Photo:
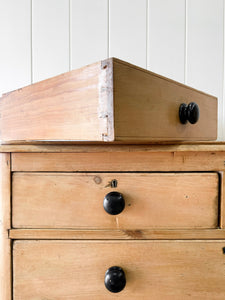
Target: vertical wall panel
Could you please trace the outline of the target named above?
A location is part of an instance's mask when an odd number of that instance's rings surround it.
[[[76,68],[110,56],[115,56],[179,81],[213,94],[219,98],[219,138],[225,140],[225,110],[224,67],[224,0],[68,0],[0,0],[0,94],[30,84],[32,79],[38,81],[67,71],[71,68]]]
[[[33,14],[32,37],[33,59],[33,81],[35,82],[57,75],[64,72],[69,71],[69,0],[33,0],[32,8]]]
[[[146,69],[146,27],[147,23],[146,0],[110,0],[109,13],[109,57],[113,56],[125,60],[142,67]]]
[[[85,65],[107,58],[108,54],[108,0],[71,0],[71,39],[72,37],[71,46],[71,55],[72,69],[78,68]]]
[[[18,1],[10,0],[1,0],[0,3],[0,97],[1,94],[24,86],[30,84],[31,80],[31,22],[30,17],[31,13],[30,0],[22,0]]]
[[[223,108],[222,101],[223,79],[223,0],[188,0],[187,5],[187,80],[187,84],[216,96],[219,98],[219,140],[222,136],[222,128]]]
[[[172,0],[168,1],[162,0],[149,0],[149,8],[148,6],[149,14],[148,37],[148,69],[152,71],[181,82],[184,82],[185,48],[185,0]]]

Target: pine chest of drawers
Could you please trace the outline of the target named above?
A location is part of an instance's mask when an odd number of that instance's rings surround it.
[[[225,299],[225,175],[225,144],[213,142],[217,136],[217,99],[211,96],[158,75],[115,59],[109,59],[32,85],[5,95],[0,101],[0,195],[0,239],[1,243],[0,268],[1,279],[0,300],[64,300],[151,299],[155,300],[168,299],[207,299]]]
[[[1,146],[1,202],[2,206],[1,227],[2,231],[1,238],[1,299],[27,300],[62,299],[208,299],[224,299],[225,291],[225,234],[224,193],[225,147],[222,143],[205,144],[159,145],[79,145]]]

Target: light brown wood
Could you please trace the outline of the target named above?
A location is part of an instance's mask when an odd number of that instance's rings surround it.
[[[10,175],[10,154],[6,154],[0,153],[0,300],[10,300],[12,292],[11,289],[11,241],[8,236],[8,232],[11,227],[11,211],[10,196],[11,198],[10,191],[11,182]]]
[[[171,228],[218,228],[218,174],[214,173],[115,173],[20,173],[14,173],[12,185],[12,220],[14,228],[84,228],[119,229]],[[112,191],[117,191],[123,194],[125,201],[125,210],[118,215],[113,216],[106,213],[103,207],[103,200],[106,194]],[[113,180],[117,180],[117,187],[111,186]]]
[[[75,141],[92,141],[96,142],[103,141],[120,141],[141,143],[150,141],[205,140],[217,140],[217,99],[214,97],[148,71],[116,59],[111,58],[106,60],[45,80],[7,94],[0,100],[0,139],[5,143],[9,142],[22,141],[32,143],[36,142]],[[179,120],[179,107],[181,103],[187,103],[195,101],[200,106],[200,120],[195,124],[181,124]]]
[[[225,240],[225,229],[196,229],[154,229],[132,230],[124,230],[120,229],[112,230],[102,230],[98,229],[92,230],[85,230],[63,229],[11,229],[9,233],[9,238],[17,240],[65,240],[104,240],[169,240],[210,240]]]
[[[151,139],[156,140],[214,140],[217,138],[217,103],[216,99],[205,95],[187,87],[154,75],[154,74],[137,69],[132,66],[119,61],[114,61],[114,92],[115,114],[115,133],[118,140],[147,140]],[[200,111],[200,116],[199,120],[195,125],[189,123],[182,125],[179,119],[179,107],[181,103],[189,103],[194,102],[198,104]]]
[[[111,241],[15,241],[13,253],[14,277],[14,286],[13,290],[14,300],[49,299],[94,299],[98,300],[113,299],[142,299],[151,300],[170,299],[223,300],[225,292],[224,278],[225,274],[225,256],[223,252],[225,241],[211,241]],[[111,293],[104,287],[104,278],[106,270],[112,266],[119,266],[123,268],[126,275],[126,285],[124,290],[118,294]]]
[[[88,229],[84,228],[68,229],[44,229],[10,229],[9,234],[10,239],[16,240],[15,247],[17,253],[14,260],[15,300],[46,299],[118,299],[179,299],[224,299],[224,256],[222,249],[225,245],[225,229],[205,229],[200,228],[186,229],[141,229],[134,226],[132,229]],[[220,226],[224,228],[224,181],[223,174],[225,166],[225,143],[211,143],[193,144],[115,145],[21,145],[1,146],[3,151],[35,152],[37,153],[12,153],[14,176],[19,176],[35,177],[32,172],[47,172],[38,174],[46,179],[52,174],[48,172],[105,171],[154,171],[158,172],[187,171],[214,171],[219,172],[221,177],[220,196]],[[112,264],[116,263],[113,258],[121,257],[127,259],[128,267],[121,263],[126,272],[128,282],[127,289],[117,295],[111,294],[106,291],[104,285],[104,272],[98,275],[105,263],[100,260],[103,256],[106,260],[109,256]],[[68,173],[63,177],[78,176],[84,176],[88,174]],[[72,275],[77,273],[81,281],[74,283]],[[42,198],[39,204],[42,208],[47,202]],[[92,276],[89,283],[88,277],[83,275],[85,271]],[[68,208],[64,200],[61,210]],[[201,191],[205,189],[206,182],[205,185],[199,184]],[[17,242],[32,246],[17,246]],[[37,188],[47,186],[46,181]],[[138,282],[134,276],[137,269]],[[34,190],[29,200],[36,195]],[[47,220],[42,215],[42,224]],[[150,187],[143,181],[145,189]],[[29,172],[21,175],[18,171]],[[104,189],[104,179],[100,185]],[[148,272],[154,269],[154,275]],[[48,189],[55,187],[48,184]],[[97,176],[105,176],[101,172]],[[71,192],[69,187],[65,193]],[[143,246],[144,242],[150,246]],[[214,172],[213,176],[219,176]],[[136,176],[140,174],[129,174]],[[202,213],[201,218],[206,214]],[[198,203],[198,212],[200,207]]]
[[[82,143],[74,145],[72,142],[70,144],[61,142],[61,144],[57,143],[49,145],[50,144],[43,144],[29,145],[21,143],[22,144],[6,145],[0,145],[0,152],[27,152],[46,153],[44,152],[55,153],[63,152],[66,153],[75,153],[79,152],[83,153],[104,152],[141,152],[139,151],[148,152],[221,152],[225,151],[225,142],[214,142],[208,143],[204,142],[200,143],[184,143],[186,144],[179,143],[167,144],[169,143],[151,144],[145,144],[141,145],[133,144],[132,145],[128,144],[109,143],[99,144]]]
[[[220,222],[219,224],[220,228],[225,228],[225,176],[224,172],[220,172],[220,208],[219,212],[220,216]]]
[[[108,112],[104,110],[109,104],[111,97],[106,98],[105,94],[109,94],[105,86],[109,82],[105,79],[108,68],[103,70],[100,62],[95,64],[54,77],[34,84],[7,94],[1,99],[0,106],[0,111],[1,115],[0,122],[1,134],[0,136],[2,141],[19,140],[81,140],[103,141],[106,137],[112,140],[111,136],[107,137],[108,133],[113,134],[109,129],[114,127],[107,122],[112,122],[112,119],[108,118]],[[99,81],[101,77],[101,87],[99,87]]]
[[[161,152],[131,151],[127,152],[123,151],[119,152],[101,152],[99,149],[99,152],[91,153],[12,153],[12,170],[15,171],[64,171],[113,171],[192,171],[225,171],[225,152],[197,152]]]

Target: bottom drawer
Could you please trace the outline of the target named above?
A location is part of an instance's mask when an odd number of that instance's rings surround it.
[[[13,249],[13,286],[14,300],[75,299],[136,299],[225,299],[225,254],[222,253],[225,246],[225,241],[45,241],[41,241],[15,241]],[[113,293],[107,290],[104,283],[106,270],[113,266],[121,267],[125,271],[126,285],[120,293]],[[107,276],[108,284],[113,280],[118,285],[123,281],[122,277],[118,278],[118,274],[115,272]]]

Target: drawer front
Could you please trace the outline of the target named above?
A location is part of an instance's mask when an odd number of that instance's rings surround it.
[[[12,187],[13,200],[12,207],[13,228],[47,228],[126,229],[165,228],[214,228],[218,226],[218,173],[213,173],[14,173]],[[113,198],[107,194],[114,192],[122,194],[125,204],[124,210],[113,216],[110,211],[106,212],[103,206],[103,201],[106,195],[108,197],[104,204],[116,209],[117,204],[122,205],[117,195]]]
[[[130,65],[121,64],[116,62],[114,65],[114,115],[115,133],[117,140],[126,141],[132,141],[167,140],[215,140],[217,137],[217,99],[213,97],[183,85],[159,76],[155,74],[131,67]],[[186,113],[180,115],[190,115],[190,117],[196,115],[189,104],[194,102],[198,106],[200,115],[199,120],[193,124],[198,119],[193,120],[189,119],[186,124],[182,124],[179,117],[179,109],[182,103],[186,104]],[[188,119],[184,116],[183,122]]]
[[[140,68],[115,59],[107,59],[107,60],[90,65],[80,69],[71,71],[49,79],[31,85],[4,95],[0,101],[0,140],[5,143],[24,142],[33,143],[55,141],[87,141],[104,142],[122,141],[140,143],[151,141],[198,140],[217,140],[217,98],[191,88],[182,84]],[[179,116],[180,107],[183,102],[187,107],[182,119],[186,124],[181,123]],[[196,114],[191,107],[193,102],[198,106],[200,113],[199,119],[195,118]]]
[[[224,299],[225,291],[225,256],[223,252],[225,241],[134,241],[95,241],[15,241],[13,252],[13,285],[14,300],[73,299],[105,299],[155,299],[159,300],[164,299],[205,299]],[[126,283],[124,289],[116,294],[107,290],[104,283],[106,271],[113,266],[120,267],[124,271]],[[119,284],[124,285],[124,280],[119,279],[115,273],[114,280]],[[108,279],[113,275],[109,273]]]

